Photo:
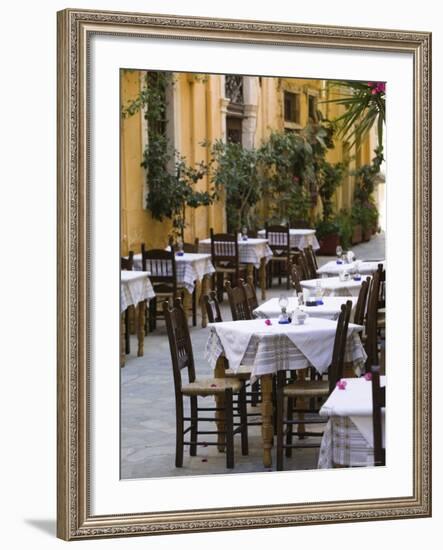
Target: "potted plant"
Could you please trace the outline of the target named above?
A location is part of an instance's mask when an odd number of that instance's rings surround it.
[[[353,226],[353,230],[351,240],[352,245],[359,244],[363,239],[363,231],[361,221],[362,215],[361,213],[362,207],[360,203],[354,203],[352,207],[351,213],[351,217]]]
[[[325,220],[323,219],[316,224],[316,232],[320,245],[320,249],[318,250],[318,254],[323,255],[336,255],[336,248],[340,243],[340,228],[338,223],[334,220]]]
[[[335,219],[339,227],[340,245],[345,249],[349,249],[353,243],[352,244],[353,230],[354,228],[351,214],[346,209],[342,209]]]

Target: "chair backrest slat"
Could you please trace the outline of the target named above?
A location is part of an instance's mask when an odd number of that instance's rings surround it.
[[[237,235],[225,233],[215,233],[211,227],[210,232],[212,261],[215,268],[221,263],[228,263],[232,265],[238,266],[238,242]]]
[[[313,279],[318,277],[317,276],[317,270],[318,268],[316,259],[314,251],[311,245],[308,245],[310,246],[304,248],[304,251],[303,251],[307,266],[309,273],[309,278]]]
[[[381,271],[377,270],[373,275],[370,287],[367,309],[365,328],[366,338],[366,344],[365,349],[367,356],[366,368],[369,370],[370,366],[378,364],[377,332],[378,303]]]
[[[295,263],[292,263],[291,268],[291,282],[293,287],[296,291],[298,293],[302,292],[302,288],[300,282],[301,278],[299,273],[300,269]]]

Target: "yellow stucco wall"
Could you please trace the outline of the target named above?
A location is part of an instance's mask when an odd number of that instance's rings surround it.
[[[130,250],[139,251],[142,241],[150,248],[166,246],[172,223],[168,219],[161,222],[154,220],[145,206],[145,173],[140,164],[146,140],[142,112],[122,119],[121,132],[121,229],[122,253],[126,254]],[[223,134],[221,109],[223,101],[221,76],[217,75],[201,75],[174,73],[173,107],[174,111],[174,145],[186,158],[189,164],[209,159],[208,150],[200,144],[207,139],[211,142],[221,138]],[[335,104],[321,104],[322,99],[328,99],[330,93],[322,80],[262,78],[259,86],[255,140],[255,147],[270,135],[271,130],[284,130],[283,95],[284,90],[300,93],[300,126],[304,127],[308,121],[308,94],[318,95],[318,107],[327,118],[333,119],[343,108]],[[187,227],[185,231],[185,241],[191,241],[208,237],[211,226],[218,232],[225,228],[224,205],[221,201],[210,206],[187,210]],[[348,151],[340,140],[336,140],[334,149],[328,152],[327,159],[333,163],[348,159],[350,169],[370,162],[374,146],[368,138],[356,155],[355,148]],[[121,71],[121,90],[122,104],[125,105],[139,93],[143,74],[139,71]],[[335,197],[336,210],[352,206],[354,182],[352,176],[347,176],[344,183],[337,191]],[[205,177],[197,184],[200,190],[209,189],[210,183]]]

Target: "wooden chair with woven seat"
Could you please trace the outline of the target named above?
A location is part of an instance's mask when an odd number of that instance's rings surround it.
[[[372,404],[373,412],[372,416],[373,426],[373,438],[374,460],[374,466],[384,466],[386,462],[385,453],[385,449],[383,446],[382,425],[383,427],[382,416],[382,408],[385,408],[386,404],[386,396],[385,387],[380,387],[380,366],[372,366],[370,371],[372,375],[371,379],[372,391]]]
[[[233,284],[240,278],[242,274],[246,275],[247,266],[239,263],[238,237],[234,234],[224,233],[215,233],[211,227],[210,231],[212,263],[215,269],[215,286],[217,294],[217,298],[219,302],[223,301],[224,280],[225,276],[229,277]]]
[[[370,286],[371,282],[371,278],[367,277],[362,283],[360,288],[358,297],[355,309],[353,323],[364,326],[366,310],[368,293]],[[358,333],[361,335],[363,333]]]
[[[199,435],[224,435],[226,448],[226,468],[234,468],[234,435],[240,432],[242,455],[248,455],[248,443],[245,390],[244,382],[236,378],[212,378],[199,380],[196,376],[192,345],[186,315],[181,303],[181,299],[176,298],[171,308],[167,302],[163,302],[163,311],[166,322],[172,362],[175,393],[176,415],[176,448],[175,463],[176,467],[183,467],[184,446],[188,445],[190,449],[190,456],[197,456],[197,445],[215,445],[219,446],[219,442],[199,442]],[[220,417],[199,417],[201,411],[205,412],[212,411],[223,413],[223,423],[219,425],[217,430],[199,430],[199,422],[215,422],[220,421]],[[198,407],[198,396],[223,396],[224,407]],[[235,428],[233,417],[233,394],[238,394],[238,403],[240,418],[240,425]],[[190,417],[184,417],[184,397],[190,397]],[[188,381],[184,383],[182,376],[183,370],[187,371]],[[190,431],[190,440],[185,442],[185,435]],[[189,426],[185,429],[185,422],[189,422]]]
[[[249,320],[253,319],[253,316],[249,306],[249,304],[242,287],[239,283],[238,286],[232,287],[230,281],[226,281],[225,286],[231,311],[232,319],[233,321],[244,320]]]
[[[197,286],[195,285],[191,296],[192,318],[192,322],[193,326],[197,326]],[[184,242],[182,244],[182,249],[184,253],[194,254],[198,253],[199,243],[199,238],[195,238],[194,243]],[[175,249],[177,249],[178,245],[177,242],[174,246]]]
[[[327,398],[335,387],[337,382],[343,376],[344,360],[348,328],[352,305],[352,301],[348,300],[341,308],[334,340],[332,359],[328,372],[328,379],[300,380],[287,380],[286,371],[278,371],[277,376],[277,417],[276,421],[277,427],[277,470],[283,470],[283,449],[288,458],[292,456],[292,448],[300,447],[305,448],[319,447],[319,443],[309,443],[301,446],[293,444],[293,425],[325,423],[325,419],[319,417],[307,421],[304,417],[305,413],[319,412],[311,409],[294,409],[294,403],[297,399],[306,400]],[[322,432],[308,431],[298,432],[299,437],[311,436],[322,437]],[[284,415],[284,403],[287,399],[287,406],[286,419]],[[286,427],[286,443],[283,442],[285,425]],[[304,416],[294,419],[294,413]]]
[[[265,233],[269,248],[273,251],[273,255],[267,265],[268,273],[268,285],[271,289],[274,272],[274,267],[278,267],[277,272],[279,284],[281,286],[282,274],[284,273],[287,279],[287,289],[290,289],[290,268],[291,258],[290,235],[290,231],[289,224],[285,225],[268,225],[266,222],[265,227]]]
[[[365,326],[365,333],[363,339],[365,349],[367,356],[366,369],[369,373],[370,366],[379,364],[378,351],[378,329],[377,325],[378,319],[378,304],[381,270],[378,270],[373,273],[369,292]]]
[[[134,312],[134,307],[130,306],[132,312],[130,313],[129,307],[124,313],[125,337],[125,355],[130,353],[130,326],[129,318],[130,314],[134,315],[133,310]],[[134,252],[130,250],[127,258],[121,256],[121,271],[133,271],[133,262]]]
[[[312,245],[308,245],[310,246],[304,248],[303,252],[305,257],[309,273],[309,277],[310,279],[314,279],[318,277],[317,270],[318,270],[318,266],[314,250],[313,249]]]
[[[203,302],[209,323],[223,322],[223,321],[215,291],[211,291],[210,293],[203,296]],[[224,371],[225,377],[236,377],[243,381],[247,384],[250,379],[252,371],[252,367],[250,366],[240,365],[236,372],[229,368]],[[251,397],[250,402],[253,407],[259,402],[260,389],[259,382],[255,382],[251,387],[251,391],[246,394]],[[258,423],[252,423],[248,422],[248,425],[255,425]],[[250,416],[255,416],[251,414]]]
[[[149,301],[149,331],[152,332],[156,327],[156,323],[157,319],[162,317],[162,312],[158,310],[159,301],[174,300],[178,297],[184,298],[184,289],[178,289],[176,268],[175,253],[172,243],[169,250],[161,249],[156,249],[146,250],[142,244],[142,270],[150,272],[150,279],[156,296]]]
[[[254,311],[259,305],[255,288],[250,279],[246,282],[240,278],[239,285],[243,291],[244,297],[248,305],[251,316],[251,318],[254,318]]]
[[[291,268],[291,282],[292,286],[298,294],[303,292],[300,281],[301,281],[300,274],[299,275],[300,268],[294,263],[292,263]]]
[[[303,280],[307,280],[311,278],[311,274],[303,251],[299,250],[292,251],[292,263],[296,265],[298,268],[299,277]]]

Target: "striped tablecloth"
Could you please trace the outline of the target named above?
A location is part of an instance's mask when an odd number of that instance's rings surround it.
[[[318,468],[330,468],[335,465],[348,466],[373,466],[374,461],[373,444],[372,409],[372,391],[371,382],[363,378],[346,379],[346,388],[342,390],[337,388],[331,394],[320,410],[320,415],[329,417],[322,439],[319,457]],[[382,375],[380,382],[382,386],[386,384],[386,378]],[[385,419],[383,414],[383,425]]]
[[[140,302],[153,298],[155,294],[147,272],[139,271],[121,271],[121,288],[120,311],[123,312],[131,305],[136,305]]]
[[[205,275],[211,274],[215,271],[211,261],[211,255],[206,253],[185,253],[181,256],[176,254],[175,258],[176,262],[177,280],[177,285],[183,287],[190,293],[194,292],[195,281],[201,281]],[[134,269],[141,270],[142,266],[142,261],[141,254],[136,254],[134,257]]]
[[[295,229],[290,228],[290,247],[302,249],[310,245],[316,250],[320,248],[320,246],[316,236],[316,231],[313,229]],[[266,233],[265,230],[261,230],[257,233],[259,237],[265,238]]]
[[[280,370],[296,370],[314,366],[318,372],[322,374],[327,371],[332,358],[333,340],[336,328],[336,322],[323,319],[317,319],[311,318],[304,327],[304,334],[303,351],[294,342],[294,336],[287,333],[299,330],[293,325],[279,325],[274,319],[272,327],[266,327],[263,320],[233,322],[212,324],[209,337],[206,346],[205,355],[211,366],[215,367],[217,360],[221,355],[225,355],[228,359],[233,356],[240,357],[237,361],[230,361],[230,367],[235,371],[239,364],[252,366],[251,380],[255,381],[259,376],[275,373]],[[345,352],[345,361],[354,363],[354,367],[359,368],[365,361],[367,357],[358,334],[362,327],[350,324],[348,330],[348,336]],[[227,324],[232,332],[230,350],[225,348],[216,330]],[[329,327],[329,334],[324,332]],[[225,338],[225,343],[229,340]]]
[[[252,264],[258,269],[260,266],[260,262],[262,258],[266,258],[267,263],[273,255],[272,251],[269,247],[266,239],[258,238],[249,238],[245,241],[241,240],[238,241],[239,257],[239,262],[245,264]],[[211,239],[206,239],[199,242],[199,252],[211,254]]]

